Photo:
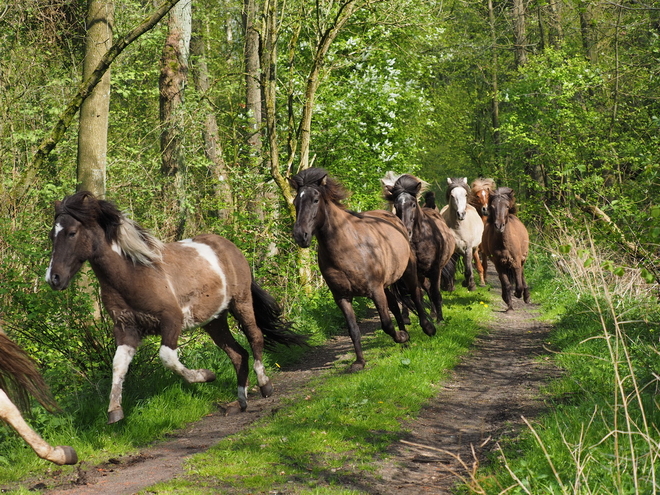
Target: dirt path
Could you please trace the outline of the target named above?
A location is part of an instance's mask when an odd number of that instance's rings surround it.
[[[546,354],[544,346],[550,327],[534,320],[537,315],[534,306],[515,301],[515,312],[503,313],[504,306],[498,298],[490,333],[478,339],[469,355],[454,370],[439,395],[424,408],[419,418],[405,426],[409,433],[399,442],[389,447],[391,459],[379,468],[376,476],[362,477],[360,485],[350,487],[371,494],[450,494],[452,487],[474,462],[483,462],[484,456],[493,449],[499,437],[514,435],[521,425],[521,416],[532,417],[544,406],[537,397],[539,386],[559,372],[540,356]],[[65,477],[55,471],[47,485],[56,487],[49,490],[40,482],[31,488],[53,495],[113,495],[130,494],[183,473],[182,462],[191,455],[205,450],[227,436],[246,428],[253,422],[277,409],[282,398],[301,390],[310,378],[329,369],[338,358],[353,351],[350,339],[343,335],[309,353],[297,368],[283,371],[273,378],[276,394],[267,400],[254,396],[247,413],[226,417],[221,410],[171,435],[168,440],[144,449],[138,455],[109,459],[107,463],[93,466],[82,462],[75,474]],[[375,318],[361,323],[363,331],[374,331],[379,325]],[[492,274],[490,280],[497,281],[496,275]]]

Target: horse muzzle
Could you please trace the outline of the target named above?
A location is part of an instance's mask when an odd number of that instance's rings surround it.
[[[51,288],[58,291],[66,289],[68,286],[69,280],[64,280],[57,274],[52,274],[48,271],[46,278],[46,280]]]
[[[311,232],[298,228],[294,226],[293,235],[295,241],[300,247],[305,248],[309,247],[311,243],[312,237]]]

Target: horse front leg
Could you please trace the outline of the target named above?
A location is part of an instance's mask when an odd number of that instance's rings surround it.
[[[351,298],[335,296],[335,302],[344,315],[350,336],[353,343],[356,356],[355,362],[351,366],[349,371],[354,372],[364,369],[366,362],[363,356],[361,345],[361,335],[359,327],[356,320]]]
[[[208,323],[204,328],[211,337],[216,345],[226,353],[234,366],[237,377],[237,403],[227,405],[227,415],[236,412],[237,406],[242,411],[247,410],[247,396],[249,365],[249,354],[235,339],[231,333],[227,321],[227,313]]]
[[[122,398],[123,384],[130,364],[135,354],[137,345],[120,344],[117,347],[113,360],[112,382],[108,412],[108,424],[112,424],[123,419],[124,415],[122,407]]]
[[[426,314],[426,310],[423,305],[422,292],[417,275],[416,262],[415,264],[414,258],[408,265],[402,279],[406,285],[410,293],[418,315],[419,323],[425,333],[430,336],[434,336],[437,330]]]
[[[513,309],[512,301],[513,289],[510,279],[508,269],[507,267],[497,267],[497,270],[499,277],[501,285],[502,298],[507,306],[506,312],[512,311]]]
[[[214,381],[216,377],[212,371],[205,369],[189,369],[182,364],[178,356],[178,340],[183,324],[183,316],[178,313],[174,313],[161,318],[161,346],[159,352],[159,356],[164,366],[183,377],[189,383],[201,383]]]
[[[464,273],[464,280],[463,285],[467,287],[468,291],[472,291],[476,289],[476,285],[474,281],[474,276],[472,262],[473,255],[474,251],[468,247],[465,252],[463,256],[464,266],[465,264]]]
[[[434,270],[429,277],[429,287],[428,289],[429,297],[435,310],[435,317],[437,322],[441,322],[444,321],[442,307],[442,296],[440,288],[441,282],[441,274],[439,270]]]
[[[376,291],[372,298],[379,314],[382,329],[387,334],[392,337],[395,342],[402,343],[409,341],[409,336],[404,323],[404,319],[398,303],[397,299],[389,288],[385,288],[382,292]],[[393,326],[389,311],[394,315],[400,331],[396,331]]]
[[[75,464],[78,462],[77,455],[74,449],[68,446],[60,446],[54,447],[49,444],[28,425],[23,418],[19,410],[8,397],[4,390],[0,389],[0,418],[10,425],[36,453],[39,457],[59,465],[68,464]]]
[[[486,275],[486,263],[482,256],[480,246],[473,251],[473,257],[476,268],[479,275],[480,283],[481,287],[486,285],[485,279]]]

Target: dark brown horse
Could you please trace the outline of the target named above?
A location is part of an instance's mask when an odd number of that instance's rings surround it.
[[[506,187],[500,187],[491,194],[489,202],[489,216],[485,228],[482,243],[484,254],[488,256],[495,265],[502,286],[502,297],[507,306],[507,311],[513,310],[512,300],[513,284],[515,284],[515,295],[518,298],[522,297],[528,304],[530,299],[529,289],[524,278],[524,265],[528,255],[529,243],[529,238],[527,230],[524,225],[516,216],[517,210],[513,189]]]
[[[48,411],[53,412],[58,409],[48,390],[47,386],[37,369],[33,360],[0,329],[0,418],[11,426],[35,452],[39,457],[59,465],[77,463],[77,455],[74,449],[68,446],[60,446],[54,447],[49,444],[26,423],[21,414],[20,409],[26,410],[28,402],[27,394],[33,395]]]
[[[443,321],[442,308],[442,297],[440,289],[442,271],[452,257],[455,247],[455,240],[453,235],[438,210],[433,207],[420,207],[418,203],[419,196],[423,191],[425,183],[414,176],[407,174],[396,176],[393,172],[390,172],[381,180],[385,199],[394,207],[397,217],[401,219],[408,232],[410,241],[417,258],[418,279],[424,282],[430,299],[432,311],[438,321]]]
[[[485,226],[489,213],[488,207],[490,195],[496,188],[495,181],[491,178],[479,178],[472,181],[470,193],[468,197],[468,203],[474,207],[480,215]],[[481,272],[477,263],[477,268],[479,272],[481,286],[486,284],[487,270],[487,262],[488,258],[484,255],[480,245],[475,256],[479,256],[482,268]]]
[[[348,211],[341,202],[347,195],[344,189],[321,168],[311,168],[301,172],[290,179],[291,186],[297,191],[294,201],[297,217],[293,230],[294,239],[300,247],[309,247],[314,235],[318,241],[318,261],[321,272],[346,320],[350,336],[355,348],[356,360],[351,367],[351,371],[356,371],[364,368],[365,362],[361,347],[361,336],[352,305],[353,297],[360,296],[372,299],[379,314],[383,330],[399,344],[410,340],[400,315],[397,299],[389,287],[402,279],[412,296],[423,331],[429,335],[435,335],[435,328],[424,311],[417,276],[415,256],[408,239],[408,233],[399,219],[392,213],[380,210],[357,213]],[[399,331],[395,330],[388,309],[388,304],[397,319]]]
[[[228,312],[233,315],[247,338],[254,356],[254,368],[262,395],[268,396],[274,391],[262,363],[265,335],[267,344],[302,344],[305,339],[291,331],[288,323],[283,321],[276,301],[253,280],[249,265],[244,256],[232,242],[217,235],[207,234],[183,241],[165,244],[125,216],[110,202],[96,199],[90,192],[80,192],[56,203],[54,225],[50,234],[54,249],[45,279],[54,290],[64,290],[87,259],[100,283],[103,304],[114,322],[114,332],[117,348],[113,363],[113,373],[108,422],[113,423],[124,418],[121,402],[122,385],[130,363],[144,335],[161,335],[160,357],[165,367],[179,374],[189,383],[207,382],[215,379],[215,373],[204,369],[190,370],[181,363],[177,355],[178,338],[183,330],[202,326],[220,348],[227,353],[235,368],[238,385],[238,405],[243,412],[247,407],[248,364],[249,354],[233,337],[227,322]]]

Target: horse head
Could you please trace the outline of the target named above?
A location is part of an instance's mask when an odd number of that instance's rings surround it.
[[[427,184],[425,182],[409,174],[405,174],[400,176],[395,176],[393,172],[389,172],[382,180],[384,198],[393,205],[397,216],[402,222],[407,230],[409,238],[412,238],[414,224],[418,217],[418,213],[419,207],[417,197]]]
[[[321,168],[310,168],[302,171],[293,177],[289,178],[289,183],[296,193],[293,203],[296,210],[296,220],[293,230],[293,238],[300,247],[309,247],[313,236],[323,224],[325,220],[325,202],[333,202],[343,208],[340,201],[346,198],[347,194],[341,185],[328,176],[328,172]]]
[[[469,188],[466,177],[461,178],[447,178],[448,187],[446,195],[450,211],[453,211],[458,220],[464,220],[465,218],[468,203],[467,201],[469,192]]]
[[[514,191],[508,187],[500,187],[490,195],[489,204],[489,217],[488,222],[493,224],[495,228],[498,232],[503,233],[505,229],[509,216],[516,213],[516,208]]]

